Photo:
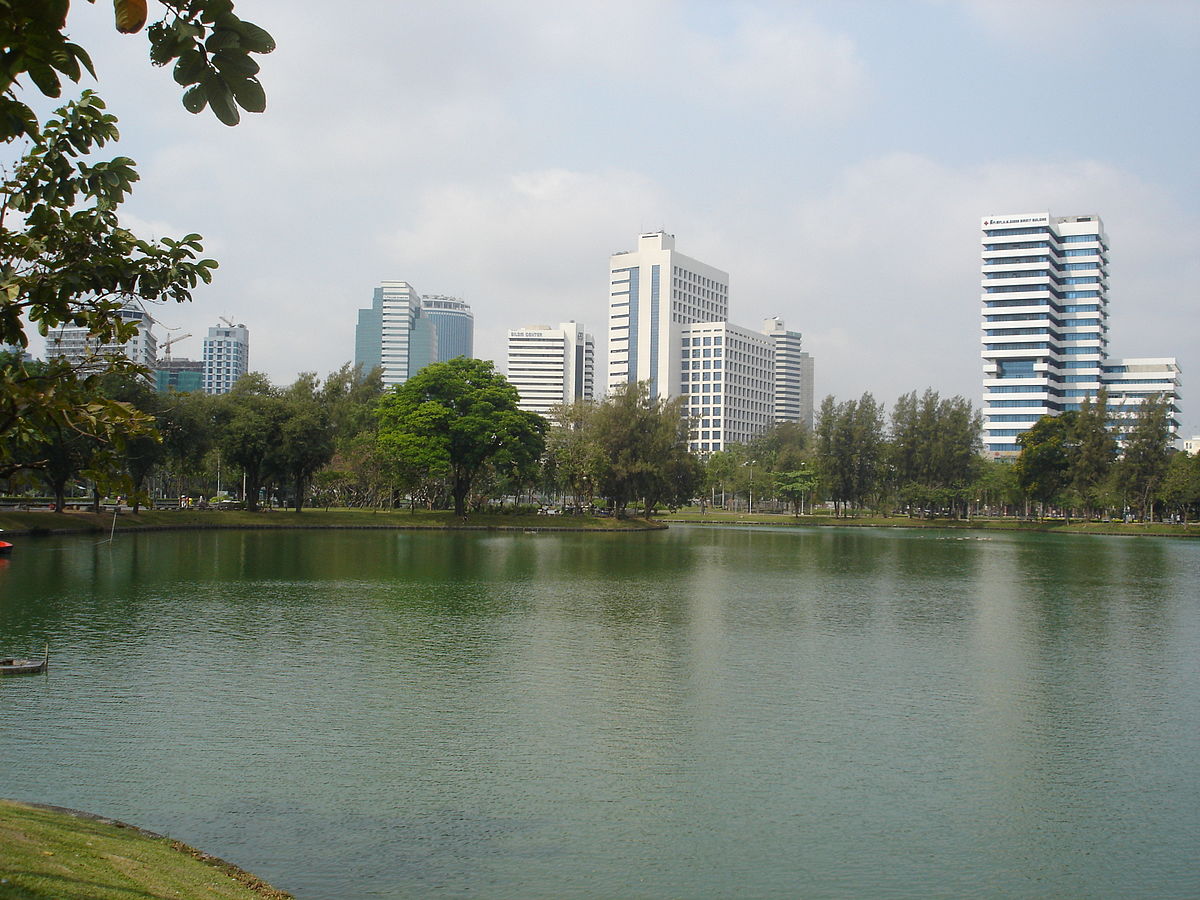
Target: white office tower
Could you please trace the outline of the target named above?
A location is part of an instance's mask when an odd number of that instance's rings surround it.
[[[764,320],[763,331],[771,340],[774,353],[775,378],[774,387],[774,423],[801,423],[811,429],[813,425],[814,397],[814,363],[812,357],[802,349],[802,333],[787,331],[781,318],[773,317]]]
[[[203,343],[202,361],[203,365],[203,389],[205,393],[215,395],[228,393],[238,379],[248,372],[249,348],[248,330],[244,324],[235,324],[228,320],[223,320],[226,324],[210,327]]]
[[[1085,397],[1095,397],[1101,385],[1101,369],[1108,345],[1108,242],[1098,215],[1054,217],[1046,213],[989,216],[982,219],[982,329],[984,448],[994,457],[1018,455],[1017,436],[1031,428],[1041,416],[1077,407]]]
[[[1167,401],[1168,425],[1172,441],[1177,439],[1179,431],[1179,400],[1181,385],[1181,370],[1175,358],[1137,358],[1117,359],[1106,360],[1102,368],[1102,380],[1107,389],[1109,421],[1119,441],[1123,444],[1138,415],[1138,407],[1148,399],[1161,396]]]
[[[135,364],[153,369],[157,360],[157,340],[152,330],[153,318],[136,301],[128,304],[118,312],[124,322],[137,324],[137,333],[129,340],[123,343],[102,343],[90,334],[87,326],[64,326],[51,332],[47,338],[46,353],[48,359],[62,358],[86,371],[98,371],[104,367],[103,357],[122,354]]]
[[[378,366],[382,368],[382,382],[385,388],[402,384],[427,365],[438,360],[438,333],[433,321],[422,314],[422,297],[409,283],[402,281],[386,281],[374,289],[372,306],[360,310],[356,333],[355,361],[366,374]]]
[[[679,342],[681,357],[681,392],[687,401],[686,413],[694,422],[690,447],[693,451],[710,452],[722,450],[730,443],[746,443],[764,431],[774,420],[774,394],[775,388],[774,355],[771,339],[767,335],[725,322],[703,322],[681,327]]]
[[[578,400],[594,400],[595,337],[573,322],[565,322],[554,328],[542,324],[508,331],[507,378],[520,394],[520,409],[547,416],[553,406]]]
[[[694,323],[725,321],[728,316],[728,273],[677,253],[674,236],[662,231],[639,236],[637,250],[618,252],[610,257],[610,300],[608,366],[608,390],[627,382],[649,381],[651,397],[668,397],[680,394],[680,339],[683,327]]]

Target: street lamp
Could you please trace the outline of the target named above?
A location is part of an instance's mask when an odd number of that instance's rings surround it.
[[[749,502],[748,509],[748,514],[753,515],[753,472],[756,461],[754,460],[749,460],[742,465],[750,467],[750,475],[748,485]]]

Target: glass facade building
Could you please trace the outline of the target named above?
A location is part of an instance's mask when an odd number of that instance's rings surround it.
[[[473,338],[474,324],[473,313],[469,304],[459,298],[437,295],[424,295],[421,302],[422,316],[429,321],[437,332],[437,361],[444,361],[458,357],[473,357]]]

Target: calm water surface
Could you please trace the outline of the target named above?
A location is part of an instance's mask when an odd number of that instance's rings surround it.
[[[0,681],[0,795],[85,809],[162,831],[238,863],[302,898],[455,897],[1200,897],[1200,543],[1174,540],[827,529],[675,529],[648,535],[343,532],[193,532],[122,536],[111,547],[83,539],[24,539],[0,573],[0,653],[38,651],[47,639],[54,653],[49,675]]]

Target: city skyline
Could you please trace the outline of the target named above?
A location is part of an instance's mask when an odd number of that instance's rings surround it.
[[[600,261],[633,234],[661,227],[687,238],[688,251],[729,271],[738,322],[779,316],[804,331],[806,348],[821,360],[816,396],[853,397],[868,389],[884,401],[925,385],[978,402],[978,297],[973,225],[992,209],[1101,210],[1118,255],[1112,265],[1112,357],[1178,356],[1184,375],[1183,434],[1200,433],[1200,417],[1186,385],[1200,333],[1191,285],[1200,269],[1200,176],[1192,159],[1198,124],[1189,90],[1200,74],[1200,10],[1193,4],[931,2],[839,4],[631,4],[590,11],[536,3],[439,9],[365,8],[327,22],[306,4],[260,0],[238,8],[277,36],[279,50],[262,61],[269,110],[231,130],[181,110],[174,83],[146,62],[144,40],[113,34],[110,10],[84,3],[71,7],[71,35],[90,48],[100,75],[99,90],[120,120],[122,140],[111,152],[136,159],[141,177],[129,204],[128,224],[144,236],[201,233],[221,268],[190,306],[159,309],[160,320],[193,333],[225,314],[279,340],[257,343],[253,368],[284,384],[301,371],[332,372],[351,357],[355,311],[381,278],[402,277],[467,300],[476,310],[476,356],[502,362],[506,330],[521,322],[604,321],[606,297],[595,290]],[[1035,142],[1026,127],[1011,127],[1003,98],[1039,96],[1048,65],[1054,75],[1053,140]],[[400,55],[381,51],[397,32],[416,50]],[[319,297],[322,328],[304,311]],[[308,61],[329,54],[319,73]]]

